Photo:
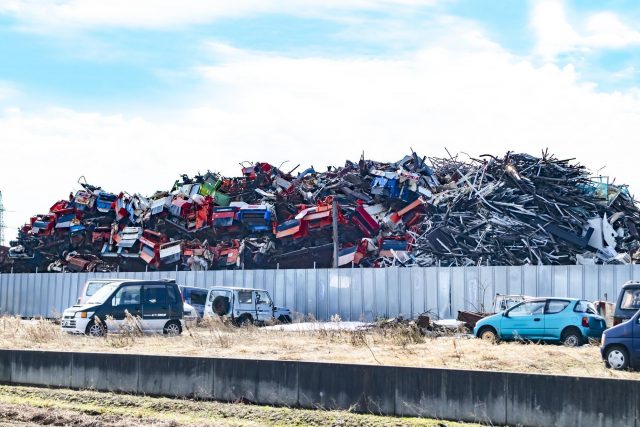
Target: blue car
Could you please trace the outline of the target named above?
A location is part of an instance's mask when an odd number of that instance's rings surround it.
[[[640,365],[640,309],[631,318],[631,319],[623,323],[617,325],[605,331],[602,337],[600,350],[606,366],[617,370],[621,370],[629,368],[638,368]]]
[[[500,340],[519,339],[554,341],[570,346],[580,346],[590,338],[599,339],[606,328],[605,319],[597,314],[596,309],[590,301],[568,298],[537,298],[524,301],[500,313],[484,318],[477,322],[473,332],[476,337],[495,342]]]

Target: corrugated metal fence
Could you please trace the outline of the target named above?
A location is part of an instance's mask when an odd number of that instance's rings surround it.
[[[621,266],[554,266],[414,268],[270,270],[229,270],[198,272],[168,272],[89,274],[52,273],[0,274],[0,313],[29,317],[36,316],[53,317],[74,303],[85,281],[90,278],[108,277],[146,279],[175,278],[179,284],[208,288],[217,285],[238,286],[268,289],[276,304],[286,306],[302,314],[311,314],[320,320],[325,320],[338,313],[343,320],[371,320],[378,316],[391,317],[399,315],[410,317],[429,311],[443,317],[455,317],[458,310],[480,309],[483,304],[490,310],[494,293],[585,298],[589,300],[605,299],[615,301],[622,284],[629,279],[640,279],[640,265]]]

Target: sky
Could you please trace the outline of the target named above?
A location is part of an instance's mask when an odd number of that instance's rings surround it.
[[[421,155],[442,156],[452,153],[503,155],[509,150],[539,155],[546,148],[560,158],[574,158],[595,172],[630,185],[633,194],[640,186],[637,170],[640,123],[640,5],[634,0],[593,1],[405,0],[178,0],[0,0],[0,188],[4,201],[7,242],[33,213],[46,213],[51,205],[77,188],[80,175],[109,191],[149,194],[158,189],[169,189],[179,174],[210,170],[236,176],[243,161],[265,161],[282,167],[342,165],[346,159],[358,160],[363,150],[367,158],[395,162],[413,149]]]

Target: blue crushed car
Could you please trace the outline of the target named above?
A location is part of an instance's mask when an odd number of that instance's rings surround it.
[[[478,321],[473,331],[474,336],[494,342],[501,340],[511,340],[520,339],[559,342],[569,346],[579,346],[586,342],[589,338],[600,339],[606,327],[605,319],[597,314],[596,307],[589,301],[570,298],[537,298],[524,301],[500,313],[482,319]]]

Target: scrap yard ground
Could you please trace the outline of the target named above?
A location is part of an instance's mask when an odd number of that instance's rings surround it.
[[[606,369],[601,359],[598,345],[586,345],[576,348],[553,345],[511,342],[495,345],[478,339],[465,337],[423,337],[414,329],[403,327],[363,331],[336,329],[318,322],[312,329],[297,331],[283,331],[278,328],[234,327],[217,322],[206,322],[200,326],[191,328],[178,337],[166,337],[159,335],[143,335],[132,333],[110,334],[105,338],[93,338],[69,335],[61,331],[59,326],[45,319],[28,323],[16,318],[4,317],[0,319],[0,348],[55,350],[59,351],[132,353],[282,360],[311,361],[425,367],[439,367],[480,370],[491,370],[571,375],[589,377],[640,379],[640,373]]]

